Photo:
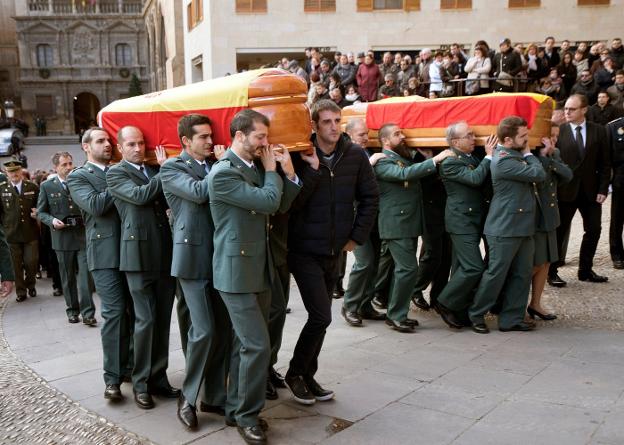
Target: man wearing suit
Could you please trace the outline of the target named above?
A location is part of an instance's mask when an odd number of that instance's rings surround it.
[[[386,123],[379,129],[379,139],[382,145],[382,152],[387,156],[377,162],[374,169],[378,182],[380,194],[379,214],[378,219],[380,238],[385,241],[394,262],[394,268],[386,317],[386,324],[395,330],[406,333],[413,332],[418,323],[416,320],[408,318],[409,306],[418,271],[417,254],[417,238],[423,234],[424,224],[422,193],[419,179],[436,173],[436,164],[453,155],[448,149],[421,163],[413,163],[413,153],[404,143],[405,137],[398,126],[392,123]]]
[[[207,176],[211,166],[207,159],[212,153],[212,132],[210,118],[197,114],[188,114],[178,121],[178,135],[184,148],[179,156],[168,160],[163,164],[160,173],[164,194],[172,211],[173,221],[173,248],[171,274],[178,279],[191,320],[186,349],[186,373],[178,406],[178,418],[189,429],[197,428],[196,403],[202,382],[206,381],[202,407],[213,407],[212,411],[223,411],[226,399],[226,383],[231,334],[231,327],[225,307],[213,287],[212,267],[214,226],[210,212]]]
[[[75,204],[70,194],[67,181],[67,176],[74,168],[72,155],[67,152],[56,152],[52,158],[52,163],[56,171],[57,176],[46,181],[41,184],[37,207],[39,220],[51,228],[51,234],[52,248],[55,252],[59,263],[59,271],[66,304],[66,311],[69,323],[78,323],[80,314],[85,325],[94,326],[98,323],[95,318],[95,309],[89,284],[89,272],[86,266],[86,251],[85,230],[79,206]],[[76,267],[78,267],[78,280],[76,280]]]
[[[120,268],[125,274],[134,305],[135,318],[134,333],[134,367],[132,375],[135,402],[142,409],[154,408],[152,394],[170,398],[178,398],[181,390],[171,387],[167,376],[170,322],[175,289],[175,280],[170,276],[172,248],[171,232],[166,213],[166,202],[162,192],[161,179],[157,169],[144,164],[145,142],[140,129],[128,126],[119,130],[117,143],[124,160],[109,169],[106,177],[110,192],[120,215],[121,223]],[[157,148],[157,160],[161,165],[167,159],[164,150]]]
[[[27,292],[30,297],[36,297],[36,274],[38,266],[38,249],[39,229],[36,218],[36,206],[40,189],[34,183],[23,178],[22,165],[19,161],[9,161],[4,164],[8,180],[0,184],[1,203],[0,208],[0,217],[11,252],[12,262],[14,269],[15,280],[16,302],[25,301]]]
[[[231,146],[226,153],[212,168],[209,175],[210,206],[215,227],[213,268],[214,286],[219,292],[230,316],[235,335],[229,372],[229,382],[226,406],[226,424],[237,427],[239,433],[247,443],[266,444],[267,423],[257,417],[264,405],[270,357],[270,341],[267,323],[271,301],[270,291],[273,269],[269,237],[269,216],[279,210],[285,183],[276,171],[276,161],[281,164],[288,181],[296,190],[298,181],[287,152],[282,148],[280,152],[274,152],[274,147],[268,145],[268,119],[256,111],[247,109],[238,113],[230,123]]]
[[[105,388],[104,397],[113,402],[120,401],[122,397],[120,386],[123,379],[131,375],[133,364],[131,342],[131,333],[133,321],[132,306],[125,278],[119,270],[120,247],[120,219],[112,197],[107,188],[106,175],[113,152],[108,133],[103,128],[93,127],[86,130],[82,138],[82,147],[87,156],[87,162],[70,173],[67,179],[69,190],[74,202],[82,209],[86,231],[86,264],[92,276],[101,304],[101,314],[104,321],[101,331]]]
[[[574,175],[572,180],[559,188],[558,195],[561,224],[557,230],[557,243],[559,258],[563,258],[562,252],[563,238],[570,228],[572,220],[577,210],[582,214],[584,231],[579,257],[578,280],[597,283],[605,282],[609,279],[593,272],[593,260],[601,233],[602,204],[607,197],[611,173],[611,157],[604,127],[585,120],[587,109],[587,98],[582,95],[574,94],[567,99],[564,109],[566,121],[560,128],[560,135],[557,143],[563,162],[572,168]],[[552,286],[563,287],[567,283],[558,276],[558,266],[556,261],[550,265],[548,281]]]
[[[611,258],[615,269],[624,269],[624,248],[622,239],[624,223],[624,117],[612,121],[607,124],[607,133],[611,154],[613,169],[611,213],[609,236]],[[624,78],[624,73],[620,75]]]
[[[480,248],[481,235],[487,211],[483,186],[490,173],[490,164],[497,141],[495,136],[489,137],[485,147],[486,157],[480,161],[473,154],[475,143],[474,132],[465,121],[449,125],[446,135],[450,148],[456,156],[445,160],[440,167],[440,172],[447,194],[445,221],[446,230],[450,235],[453,247],[453,273],[450,279],[438,297],[438,309],[442,318],[450,327],[459,328],[467,323],[467,310],[473,299],[474,291],[480,280],[485,267]]]
[[[468,311],[473,330],[478,333],[485,334],[490,332],[484,320],[485,315],[494,305],[499,295],[503,295],[499,317],[499,330],[504,332],[511,331],[527,331],[533,329],[533,325],[525,324],[524,319],[531,279],[534,253],[533,235],[535,231],[539,203],[535,183],[545,180],[546,174],[541,163],[529,150],[527,121],[519,117],[511,116],[503,119],[499,124],[497,133],[500,143],[491,161],[491,171],[494,193],[484,229],[487,240],[489,255],[488,266],[481,279],[473,301]]]

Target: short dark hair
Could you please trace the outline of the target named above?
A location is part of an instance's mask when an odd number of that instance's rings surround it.
[[[549,39],[553,39],[551,40],[555,41],[555,38],[553,36],[549,36],[545,38],[544,42],[548,41]]]
[[[318,123],[320,113],[324,111],[331,111],[337,113],[341,113],[341,109],[334,101],[327,99],[321,99],[313,104],[311,108],[311,119],[316,123]]]
[[[93,136],[92,137],[93,132],[98,131],[107,131],[103,128],[99,127],[89,127],[83,134],[81,141],[81,143],[85,144],[89,144],[92,140]]]
[[[624,69],[620,69],[616,71],[615,73],[616,77],[618,75],[624,75]]]
[[[65,151],[61,151],[63,152],[56,152],[52,157],[52,163],[55,167],[59,165],[61,156],[62,157],[68,157],[72,159],[73,161],[73,157],[69,152]]]
[[[513,139],[518,133],[519,128],[528,126],[527,122],[524,118],[517,116],[510,116],[501,120],[498,126],[497,130],[497,134],[500,144],[504,142],[505,138],[509,137]]]
[[[180,141],[183,145],[182,141],[182,137],[186,136],[189,139],[193,139],[192,138],[196,133],[194,127],[200,125],[212,125],[211,119],[204,115],[198,114],[189,114],[180,118],[177,128],[178,134]]]
[[[579,100],[581,109],[582,108],[586,108],[588,105],[588,99],[586,95],[577,93],[569,96],[568,99],[575,98],[576,98]]]
[[[391,134],[391,129],[394,127],[398,127],[396,123],[389,122],[382,125],[382,126],[379,130],[378,136],[379,140],[382,144],[383,146],[383,139],[388,139]]]
[[[255,123],[260,123],[268,127],[270,126],[269,119],[263,114],[251,109],[244,109],[237,113],[232,120],[230,124],[230,135],[233,139],[237,131],[241,131],[246,136],[250,134],[255,128]]]

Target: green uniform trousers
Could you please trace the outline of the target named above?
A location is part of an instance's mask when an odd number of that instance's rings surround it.
[[[236,420],[237,424],[242,427],[248,427],[257,425],[257,418],[265,403],[265,394],[271,350],[267,324],[271,300],[270,292],[237,294],[219,291],[230,317],[234,331],[227,398],[225,409],[227,418]]]
[[[438,297],[438,301],[445,307],[454,311],[461,312],[466,311],[472,302],[475,290],[479,283],[485,269],[485,264],[481,255],[480,246],[481,234],[450,234],[453,247],[453,272],[447,284]]]
[[[484,317],[488,311],[496,302],[498,296],[502,294],[502,305],[498,320],[499,328],[507,328],[519,323],[523,322],[525,314],[531,282],[534,252],[533,237],[508,237],[486,236],[488,244],[489,254],[488,266],[483,275],[475,296],[473,303],[469,309],[469,317],[473,323],[483,323]]]
[[[89,272],[87,268],[86,250],[83,249],[79,250],[55,250],[59,265],[59,273],[66,305],[66,312],[68,316],[76,316],[81,313],[83,319],[94,317],[95,311],[90,284]]]
[[[186,303],[184,293],[181,287],[178,279],[176,279],[176,312],[178,320],[182,350],[185,357],[186,357],[188,338],[188,333],[191,326],[191,318],[189,313],[189,309]]]
[[[406,320],[409,310],[410,301],[414,288],[416,278],[418,273],[417,250],[418,238],[406,238],[402,239],[391,239],[385,240],[394,263],[394,270],[391,282],[387,312],[387,318],[394,321],[399,322]]]
[[[186,361],[185,375],[182,390],[187,401],[195,407],[201,385],[205,381],[209,394],[205,393],[202,399],[205,403],[215,406],[224,406],[226,399],[226,381],[229,361],[231,334],[231,327],[227,313],[222,301],[216,292],[212,289],[209,280],[190,280],[179,278],[178,282],[183,291],[184,297],[191,320],[185,357]]]
[[[154,271],[155,272],[125,272],[129,289],[133,302],[135,315],[134,336],[134,367],[132,375],[133,388],[137,392],[148,392],[148,388],[159,388],[168,386],[169,384],[166,372],[168,366],[170,325],[175,289],[175,280],[166,273]]]
[[[271,347],[270,367],[277,363],[278,355],[282,343],[283,331],[286,319],[286,310],[289,302],[290,280],[290,272],[287,264],[274,267],[274,278],[271,287],[271,302],[268,325]]]
[[[103,355],[104,384],[121,384],[123,377],[131,377],[133,366],[132,331],[134,322],[134,313],[131,300],[124,275],[117,269],[99,269],[90,271],[101,303],[101,314],[104,321],[101,330],[101,336]]]
[[[351,270],[343,304],[346,311],[360,313],[372,312],[374,309],[371,303],[374,296],[374,285],[379,264],[381,244],[378,233],[372,232],[370,236],[364,244],[355,248],[353,252],[355,260]]]
[[[418,270],[413,296],[422,296],[422,291],[431,285],[429,293],[429,301],[431,305],[435,305],[439,295],[447,284],[451,263],[452,250],[449,235],[444,231],[442,226],[427,225],[424,233],[422,236],[422,243],[418,263]]]
[[[26,296],[27,289],[35,289],[36,283],[36,274],[39,266],[38,249],[38,241],[36,240],[26,243],[9,243],[14,271],[15,277],[15,290],[17,297]]]
[[[386,241],[382,239],[381,244],[379,261],[374,282],[375,284],[374,289],[374,293],[379,296],[380,299],[387,303],[390,284],[393,272],[394,264]]]

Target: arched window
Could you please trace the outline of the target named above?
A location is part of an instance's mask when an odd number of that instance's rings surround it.
[[[37,52],[37,67],[48,67],[53,65],[53,52],[51,46],[47,44],[40,44],[36,46]]]
[[[115,62],[117,66],[128,66],[132,65],[132,53],[130,45],[124,43],[120,43],[115,46]]]

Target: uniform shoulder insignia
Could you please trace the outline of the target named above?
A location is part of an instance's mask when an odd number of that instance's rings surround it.
[[[619,117],[607,123],[607,125],[610,125],[619,121],[621,121],[624,125],[624,115],[623,117]]]
[[[405,166],[405,165],[402,161],[398,160],[397,162],[396,160],[396,163],[399,167],[404,168]]]
[[[505,151],[501,150],[499,153],[499,157],[505,157],[509,155],[509,153]]]

